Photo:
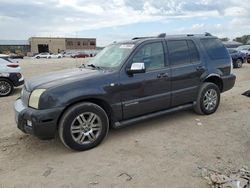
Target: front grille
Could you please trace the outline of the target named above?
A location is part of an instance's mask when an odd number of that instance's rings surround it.
[[[21,99],[23,103],[27,106],[28,106],[30,94],[30,92],[28,92],[25,88],[24,86],[21,93]]]

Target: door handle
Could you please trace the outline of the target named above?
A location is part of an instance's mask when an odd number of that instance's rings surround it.
[[[161,73],[157,75],[157,78],[167,78],[168,77],[168,73]]]
[[[201,72],[205,71],[205,67],[203,66],[199,66],[195,69],[199,72]]]

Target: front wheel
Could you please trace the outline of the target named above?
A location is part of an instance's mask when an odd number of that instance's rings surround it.
[[[199,114],[204,115],[202,114],[208,115],[213,114],[218,108],[220,101],[220,91],[217,85],[213,83],[204,83],[201,87],[198,95],[194,109],[197,114]]]
[[[99,106],[93,103],[80,103],[73,106],[66,111],[63,115],[60,121],[59,126],[59,136],[64,145],[69,148],[79,151],[87,150],[95,147],[99,145],[103,140],[107,134],[109,129],[109,121],[106,112]]]
[[[5,79],[0,79],[0,97],[2,97],[9,96],[13,91],[14,87],[13,85],[9,80]]]

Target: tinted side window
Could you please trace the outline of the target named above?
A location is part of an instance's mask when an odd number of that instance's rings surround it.
[[[167,42],[168,46],[169,53],[170,59],[170,63],[175,66],[178,65],[190,64],[189,49],[186,40],[178,40],[174,41],[169,41]]]
[[[189,40],[187,41],[188,43],[190,56],[191,62],[194,63],[200,61],[200,58],[199,53],[196,46],[193,41]]]
[[[220,43],[219,39],[201,39],[201,42],[202,44],[205,48],[210,58],[210,59],[214,60],[223,59],[227,59],[228,57],[228,52],[221,42]]]
[[[133,63],[138,62],[144,62],[145,64],[146,70],[152,70],[162,68],[165,66],[164,59],[164,53],[163,46],[161,42],[157,42],[155,43],[147,44],[142,47],[135,55],[133,59]]]

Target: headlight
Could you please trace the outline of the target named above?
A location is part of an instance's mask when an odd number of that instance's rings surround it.
[[[45,89],[37,89],[33,91],[30,96],[29,101],[29,106],[33,108],[38,109],[40,96],[47,90]]]

